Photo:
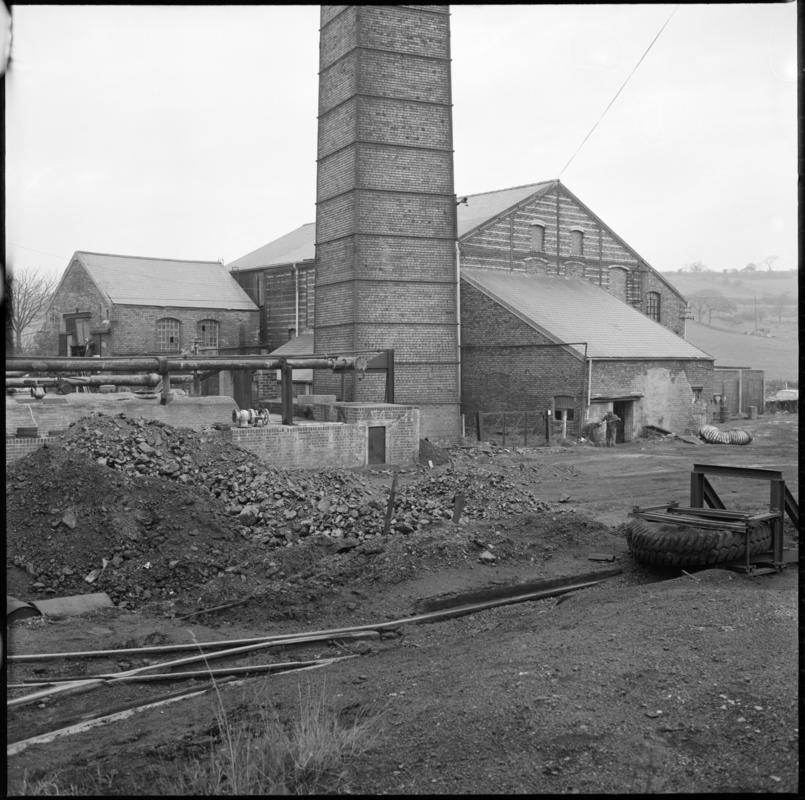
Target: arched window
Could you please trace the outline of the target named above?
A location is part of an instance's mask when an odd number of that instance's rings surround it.
[[[218,321],[211,319],[204,319],[196,323],[196,337],[199,348],[218,348],[219,325]]]
[[[571,249],[570,251],[571,255],[583,255],[583,249],[584,235],[583,231],[576,229],[570,231],[570,241]]]
[[[658,322],[660,321],[661,301],[661,296],[659,292],[651,291],[647,293],[646,300],[646,313],[649,318]]]
[[[156,327],[157,352],[179,352],[181,341],[181,323],[179,319],[165,317],[157,320]]]
[[[535,252],[544,252],[545,225],[541,221],[536,221],[531,224],[531,250]]]

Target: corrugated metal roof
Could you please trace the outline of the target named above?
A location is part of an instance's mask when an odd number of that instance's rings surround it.
[[[463,268],[461,274],[463,279],[538,330],[559,342],[588,342],[587,355],[592,358],[653,359],[667,358],[694,359],[713,359],[709,355],[602,289],[584,280],[475,268]],[[584,353],[584,345],[575,347],[580,353]]]
[[[256,306],[220,262],[174,260],[76,251],[74,257],[80,261],[96,284],[116,304],[187,307],[236,310],[258,310]]]
[[[243,270],[283,264],[291,264],[315,258],[315,223],[308,223],[295,230],[232,262],[227,266],[231,270]]]
[[[457,222],[458,236],[461,237],[481,225],[538,192],[543,192],[554,185],[555,181],[543,182],[467,196],[467,204],[459,203],[457,207]]]

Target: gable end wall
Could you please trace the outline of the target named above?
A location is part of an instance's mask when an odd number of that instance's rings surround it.
[[[686,303],[662,279],[656,272],[641,262],[635,253],[623,245],[576,201],[559,188],[559,221],[557,237],[557,187],[460,239],[461,266],[533,271],[582,278],[600,287],[645,313],[647,308],[646,295],[647,291],[658,291],[661,298],[661,324],[680,335],[684,332],[682,312]],[[543,252],[536,252],[531,249],[531,229],[535,220],[545,225]],[[571,254],[571,232],[574,228],[584,233],[584,251],[581,256]]]

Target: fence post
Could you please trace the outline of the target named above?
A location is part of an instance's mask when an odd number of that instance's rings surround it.
[[[524,413],[524,446],[527,446],[528,428],[528,413],[526,410]]]
[[[478,441],[483,441],[482,436],[482,431],[481,412],[476,410],[476,425],[477,435]]]
[[[503,411],[502,414],[502,446],[505,447],[506,445],[506,420],[507,412]]]
[[[551,442],[551,421],[552,423],[551,415],[552,413],[550,407],[546,411],[546,441],[549,446]]]

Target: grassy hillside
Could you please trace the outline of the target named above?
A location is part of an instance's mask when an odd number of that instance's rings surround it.
[[[797,337],[769,338],[747,335],[704,325],[689,319],[686,326],[686,339],[692,344],[713,356],[717,366],[743,366],[755,369],[763,369],[767,380],[778,379],[793,382],[798,381],[798,346]]]
[[[777,297],[784,292],[794,299],[798,298],[798,271],[720,273],[707,271],[699,273],[687,272],[663,272],[663,276],[679,290],[684,296],[702,290],[717,290],[725,296],[738,301]]]

